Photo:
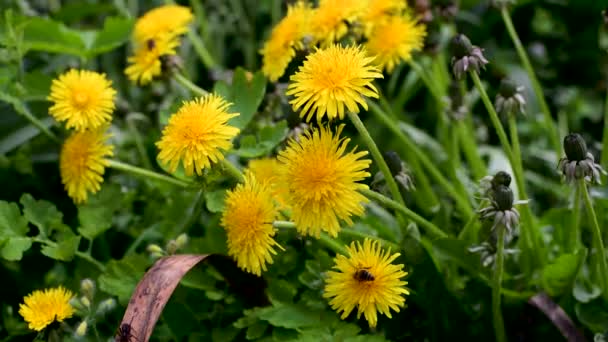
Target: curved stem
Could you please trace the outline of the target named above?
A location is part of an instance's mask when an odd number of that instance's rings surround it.
[[[244,181],[244,176],[242,172],[233,164],[228,160],[225,157],[221,162],[224,169],[230,175],[240,182]]]
[[[458,239],[461,240],[470,241],[474,241],[473,229],[479,218],[479,214],[476,212],[467,222],[464,227],[458,235]],[[480,207],[484,207],[486,201],[483,201],[480,205]]]
[[[421,227],[425,229],[430,235],[436,238],[444,238],[448,236],[448,235],[431,222],[425,219],[411,210],[397,202],[382,195],[376,192],[367,189],[365,190],[360,190],[361,193],[367,197],[376,201],[380,204],[386,207],[394,209],[401,213],[406,217],[417,223]]]
[[[394,199],[404,206],[405,204],[397,184],[379,149],[357,114],[348,111],[349,118],[358,131],[362,139],[365,143],[370,151],[370,152],[378,167],[383,174],[389,189]]]
[[[351,228],[342,228],[339,234],[343,235],[348,236],[356,238],[368,238],[372,240],[379,241],[382,246],[390,248],[393,251],[398,251],[401,249],[399,245],[395,243],[386,240],[363,232],[357,231]]]
[[[48,127],[32,114],[29,110],[24,104],[17,112],[21,113],[29,122],[37,128],[44,134],[56,143],[60,143],[61,142],[59,138],[53,133],[48,129]]]
[[[200,96],[204,96],[209,94],[210,93],[201,88],[195,84],[186,77],[180,73],[177,72],[173,74],[174,79],[177,81],[192,92]]]
[[[509,34],[514,44],[515,48],[532,84],[533,91],[534,91],[544,116],[545,124],[549,132],[549,139],[558,159],[561,154],[561,147],[559,135],[544,96],[542,88],[535,74],[526,52],[512,23],[510,15],[505,5],[501,9],[502,18]]]
[[[602,147],[603,145],[600,162],[601,164],[604,168],[608,168],[608,90],[607,88],[606,95],[604,105],[604,124],[602,142]]]
[[[600,229],[591,198],[588,191],[584,178],[579,180],[579,186],[587,209],[587,213],[592,224],[592,237],[597,250],[598,255],[596,259],[599,263],[598,267],[599,269],[598,275],[599,277],[599,283],[603,298],[608,301],[608,266],[606,258],[606,254],[602,237],[602,233]]]
[[[74,255],[82,259],[87,261],[98,268],[101,272],[105,272],[105,265],[102,263],[93,258],[90,254],[83,252],[79,251],[75,251]],[[31,240],[48,246],[55,247],[57,246],[57,243],[53,241],[46,239],[35,237]]]
[[[146,152],[145,146],[142,137],[137,128],[135,122],[138,117],[145,117],[140,113],[131,113],[127,115],[126,120],[129,130],[133,136],[136,147],[141,159],[143,164],[146,169],[152,169],[152,164]]]
[[[480,156],[478,150],[475,140],[474,132],[470,131],[468,127],[464,121],[460,120],[456,122],[456,123],[462,149],[465,157],[470,167],[472,176],[475,181],[478,181],[487,175],[487,170],[485,166],[483,161]]]
[[[574,252],[581,244],[581,235],[580,220],[581,212],[580,214],[581,200],[581,184],[577,182],[575,191],[570,225],[566,229],[567,234],[566,235],[565,245],[566,252],[569,253]]]
[[[496,337],[497,342],[505,342],[506,340],[504,324],[501,309],[501,292],[504,263],[504,251],[505,227],[501,225],[495,228],[498,229],[498,235],[496,261],[493,279],[492,298],[492,304],[493,320]]]
[[[200,37],[194,30],[195,29],[191,29],[187,32],[187,36],[194,48],[200,59],[207,69],[213,69],[216,65],[215,61],[205,46],[204,42]]]
[[[139,176],[155,180],[159,180],[171,184],[186,188],[192,187],[195,183],[185,181],[175,178],[144,169],[128,164],[115,160],[108,160],[109,164],[108,167],[118,170],[123,171]]]
[[[407,150],[409,152],[413,153],[415,156],[423,165],[430,174],[439,184],[452,198],[455,202],[457,206],[466,219],[470,218],[473,214],[471,206],[467,198],[458,192],[452,185],[439,171],[436,164],[432,162],[424,152],[420,150],[416,144],[412,142],[382,110],[379,106],[370,101],[369,106],[371,111],[401,142]]]
[[[438,88],[437,84],[432,80],[421,66],[415,61],[411,60],[409,63],[410,67],[416,72],[432,95],[437,103],[442,109],[443,100],[443,96],[442,98],[441,92]]]

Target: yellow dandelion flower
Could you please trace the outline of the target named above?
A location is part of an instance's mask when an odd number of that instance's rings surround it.
[[[20,305],[19,313],[28,324],[28,328],[33,330],[40,331],[50,324],[55,321],[61,322],[65,319],[69,318],[73,315],[75,310],[69,303],[70,299],[74,296],[72,292],[61,287],[56,288],[46,289],[44,291],[36,290],[24,298],[24,303]]]
[[[172,36],[177,36],[184,33],[188,30],[188,26],[194,18],[190,8],[177,5],[167,5],[155,8],[147,12],[141,17],[136,22],[133,35],[136,42],[144,43],[148,40],[157,38],[159,35],[168,34]]]
[[[368,5],[361,18],[361,21],[365,29],[366,35],[369,35],[375,23],[377,23],[383,20],[388,16],[393,15],[400,15],[407,6],[407,2],[403,0],[368,0]]]
[[[260,52],[263,57],[263,63],[262,72],[273,82],[280,78],[284,73],[289,63],[295,55],[295,49],[303,49],[302,39],[307,32],[309,18],[313,10],[308,3],[303,1],[298,1],[297,3],[288,7],[287,15],[274,27],[268,40]]]
[[[315,41],[319,42],[322,46],[328,46],[338,41],[348,33],[348,23],[355,22],[365,10],[367,1],[359,0],[320,0],[318,8],[315,9],[310,20],[310,29]]]
[[[320,49],[309,55],[304,63],[295,74],[291,76],[286,95],[294,95],[294,99],[290,101],[295,111],[301,110],[300,114],[301,118],[305,116],[308,123],[316,112],[317,120],[321,120],[325,113],[330,120],[338,117],[342,119],[346,109],[355,113],[359,113],[359,104],[367,110],[367,105],[364,96],[378,98],[378,92],[372,83],[374,79],[383,77],[378,68],[371,64],[375,57],[367,57],[365,51],[358,46],[343,47],[338,45],[333,45],[326,49]]]
[[[239,267],[246,271],[259,276],[262,272],[267,270],[266,264],[272,264],[272,254],[277,255],[274,246],[281,247],[273,238],[276,232],[272,224],[279,213],[273,204],[271,190],[268,183],[257,181],[253,174],[246,172],[244,183],[238,184],[234,190],[228,192],[225,203],[225,209],[221,220],[221,224],[227,232],[228,254],[235,258]]]
[[[281,163],[275,158],[260,158],[262,159],[251,160],[248,165],[248,169],[259,181],[268,182],[271,189],[272,196],[276,203],[279,210],[288,209],[288,206],[286,201],[287,195],[287,190],[280,182],[280,176],[279,171]]]
[[[405,14],[401,16],[392,16],[374,26],[366,44],[367,51],[372,55],[376,55],[376,63],[388,72],[392,71],[396,65],[402,61],[408,61],[412,59],[412,52],[423,48],[426,34],[426,29],[424,25],[420,24],[409,14]]]
[[[179,44],[178,39],[170,35],[165,34],[153,39],[149,39],[145,44],[139,44],[135,50],[134,55],[128,58],[129,66],[125,69],[125,73],[132,82],[143,85],[151,82],[154,77],[159,76],[162,72],[162,64],[161,57],[176,54],[176,49]]]
[[[113,146],[105,144],[110,135],[105,132],[105,127],[95,130],[76,132],[67,138],[63,145],[60,153],[59,162],[61,179],[68,194],[76,203],[81,203],[86,201],[89,193],[95,193],[100,190],[104,172],[110,161],[104,158],[113,156]]]
[[[358,310],[357,317],[364,315],[370,327],[375,327],[377,323],[377,313],[384,314],[392,319],[390,310],[400,311],[399,307],[403,307],[405,302],[404,295],[408,295],[407,282],[399,279],[407,275],[407,272],[403,271],[403,264],[396,265],[390,264],[401,254],[397,253],[391,255],[390,250],[386,251],[382,250],[377,241],[373,242],[366,238],[362,245],[354,242],[347,249],[350,256],[338,255],[335,259],[335,264],[333,268],[338,271],[328,271],[323,297],[331,298],[330,303],[331,307],[338,312],[342,312],[341,319],[345,319],[356,306]]]
[[[50,115],[54,117],[58,122],[66,121],[66,127],[78,130],[90,129],[94,129],[111,121],[111,114],[115,107],[114,101],[116,92],[112,87],[111,81],[106,78],[105,74],[101,74],[92,71],[72,69],[52,81],[50,93],[47,99],[55,104],[49,108]]]
[[[328,127],[310,130],[300,136],[299,141],[291,140],[286,149],[279,154],[278,159],[281,164],[281,184],[288,189],[288,202],[292,209],[292,218],[301,234],[319,237],[322,230],[335,238],[340,230],[340,221],[344,221],[349,225],[353,224],[351,216],[360,216],[365,212],[362,203],[369,201],[357,190],[368,189],[367,185],[357,182],[371,176],[366,170],[372,162],[368,159],[360,159],[367,155],[367,151],[355,152],[355,148],[348,153],[346,151],[350,138],[339,138],[344,125],[339,125],[335,136]]]
[[[180,109],[169,118],[168,124],[163,130],[161,140],[156,144],[160,151],[158,156],[159,160],[168,165],[169,171],[174,173],[181,161],[185,171],[186,175],[192,175],[195,171],[198,175],[202,175],[202,170],[213,163],[223,160],[223,151],[232,148],[231,140],[239,133],[239,129],[227,124],[229,119],[239,115],[238,113],[227,113],[228,108],[231,104],[225,101],[220,95],[209,94],[192,101],[184,102]]]

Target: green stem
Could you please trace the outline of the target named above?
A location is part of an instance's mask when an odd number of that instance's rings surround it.
[[[421,227],[425,229],[430,235],[436,238],[444,238],[448,236],[448,235],[431,222],[425,219],[411,210],[397,202],[379,193],[366,189],[364,190],[360,190],[361,193],[367,197],[378,202],[380,204],[386,207],[394,209],[401,213],[406,217],[417,223]]]
[[[542,88],[537,78],[526,52],[512,23],[510,15],[506,6],[501,7],[502,18],[521,61],[531,81],[533,90],[539,103],[544,116],[545,125],[549,132],[549,138],[558,159],[561,154],[561,148],[560,139],[557,130],[547,103],[546,102]]]
[[[242,172],[233,164],[228,160],[224,158],[221,162],[224,169],[230,175],[240,182],[244,181],[244,176]]]
[[[187,33],[188,38],[192,44],[196,52],[204,65],[208,69],[212,69],[216,67],[216,63],[215,61],[205,46],[204,42],[196,32],[191,28]]]
[[[592,238],[597,249],[597,256],[596,260],[600,263],[596,266],[599,268],[598,276],[599,274],[599,284],[604,300],[608,301],[608,266],[606,258],[606,254],[602,237],[602,234],[588,189],[584,178],[579,180],[579,187],[584,199],[587,210],[587,213],[592,224]]]
[[[603,146],[600,160],[601,164],[605,169],[608,168],[608,88],[607,90],[604,105],[604,125],[602,141],[602,146]]]
[[[195,184],[193,183],[181,180],[168,176],[134,166],[115,160],[108,160],[109,164],[108,167],[118,170],[123,171],[139,176],[155,180],[159,180],[171,184],[186,188],[192,187]]]
[[[459,119],[456,123],[462,149],[465,157],[470,167],[472,176],[474,180],[478,181],[487,175],[487,170],[484,163],[479,154],[477,146],[475,142],[474,136],[474,132],[471,132],[465,122]]]
[[[327,247],[335,252],[336,254],[340,254],[348,256],[349,255],[348,251],[344,245],[338,242],[338,240],[333,238],[329,237],[326,233],[322,232],[319,238],[319,241]]]
[[[349,118],[358,131],[362,139],[367,146],[378,167],[383,174],[389,189],[392,195],[392,197],[402,205],[405,206],[405,203],[401,195],[400,191],[396,182],[378,147],[360,119],[358,114],[348,111]]]
[[[90,254],[84,252],[78,251],[76,251],[74,255],[80,258],[89,262],[93,265],[97,267],[101,272],[105,272],[105,265],[102,263],[93,258]],[[49,246],[53,247],[57,247],[57,243],[53,241],[45,239],[44,238],[34,237],[32,240],[39,243]]]
[[[492,304],[493,320],[496,337],[497,342],[505,342],[506,338],[504,324],[501,309],[501,292],[504,262],[504,251],[505,227],[501,225],[495,228],[498,229],[498,235],[496,261],[493,279],[492,298]]]
[[[397,244],[370,234],[358,231],[351,228],[342,228],[340,231],[340,235],[345,236],[349,236],[355,238],[363,239],[368,238],[372,240],[379,241],[382,246],[390,248],[393,251],[398,251],[402,248]]]
[[[475,85],[479,92],[483,102],[489,114],[490,118],[498,136],[504,151],[512,165],[514,164],[513,159],[513,154],[507,138],[507,136],[501,123],[491,101],[490,100],[480,80],[478,75],[475,71],[471,71],[469,74],[473,80]]]
[[[465,225],[464,227],[459,234],[458,237],[459,240],[469,241],[470,242],[475,241],[475,237],[473,233],[473,229],[477,223],[477,222],[479,218],[479,214],[477,212],[473,215],[472,215]],[[484,205],[483,201],[480,206],[481,207],[485,206]]]
[[[152,164],[150,160],[146,151],[144,143],[142,137],[137,128],[135,122],[139,118],[146,118],[140,113],[129,113],[126,118],[127,125],[133,137],[135,142],[136,148],[140,156],[141,160],[144,165],[145,169],[152,169]]]
[[[17,112],[21,113],[31,124],[32,124],[48,137],[56,143],[60,143],[61,142],[59,138],[53,133],[37,118],[33,115],[25,105],[23,105],[21,109],[23,110]]]
[[[581,244],[581,235],[580,220],[581,212],[580,214],[581,200],[581,187],[579,183],[577,183],[574,195],[574,198],[572,210],[571,221],[568,227],[565,227],[566,233],[566,240],[564,241],[566,248],[566,253],[571,253],[575,251]]]
[[[443,175],[439,171],[436,164],[431,161],[428,157],[427,154],[420,150],[417,145],[412,142],[386,114],[381,110],[379,106],[372,102],[368,102],[369,106],[372,113],[399,139],[406,149],[414,155],[422,164],[430,174],[439,184],[452,198],[455,201],[456,205],[466,219],[473,215],[472,209],[467,198],[461,195]]]
[[[204,96],[209,94],[210,93],[201,88],[188,79],[188,78],[177,72],[173,74],[174,79],[177,81],[192,92],[200,96]]]
[[[430,78],[424,69],[415,61],[412,60],[408,63],[411,67],[418,75],[422,80],[425,85],[439,106],[442,108],[443,100],[440,89],[439,89],[437,84]]]

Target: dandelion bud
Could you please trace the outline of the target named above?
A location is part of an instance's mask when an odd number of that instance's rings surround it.
[[[512,179],[510,175],[506,172],[502,171],[498,171],[492,179],[491,182],[492,188],[493,190],[497,190],[500,185],[504,186],[509,187]]]
[[[116,301],[112,298],[108,298],[100,303],[97,309],[96,314],[99,315],[103,315],[113,310],[116,306]]]
[[[80,301],[85,308],[89,309],[91,305],[91,303],[89,299],[85,296],[82,296],[80,299]]]
[[[75,333],[77,337],[84,337],[86,334],[88,325],[86,321],[82,321],[77,327]]]
[[[563,144],[565,153],[568,160],[573,161],[580,161],[586,158],[587,154],[587,147],[585,142],[581,135],[577,133],[572,133],[567,135],[564,139]]]
[[[393,176],[394,175],[395,175],[402,171],[402,162],[398,154],[394,151],[388,151],[384,153],[384,158]]]
[[[524,88],[518,85],[514,82],[508,79],[503,79],[500,84],[499,91],[496,97],[495,102],[496,111],[500,114],[504,116],[515,114],[524,114],[526,102],[523,96],[522,92]]]
[[[149,244],[146,249],[149,253],[153,254],[156,253],[160,253],[160,254],[164,253],[164,251],[161,247],[156,244]]]
[[[95,290],[95,285],[94,281],[88,278],[81,280],[81,292],[90,300],[92,300],[94,296]]]
[[[167,243],[166,248],[166,253],[170,255],[175,254],[175,253],[178,249],[178,246],[175,240],[171,240]]]
[[[451,45],[453,56],[458,59],[468,56],[473,50],[473,46],[471,42],[468,37],[462,34],[458,34],[451,40]]]
[[[187,244],[189,239],[187,234],[183,233],[178,236],[175,241],[178,249],[184,248],[186,244]]]
[[[482,49],[473,45],[465,35],[459,34],[451,40],[451,47],[453,55],[451,62],[454,75],[457,79],[461,79],[464,74],[469,71],[473,71],[479,73],[480,69],[484,67],[489,62],[483,55]]]
[[[513,206],[514,196],[512,190],[508,187],[503,185],[499,185],[496,189],[494,189],[493,197],[496,203],[497,209],[500,211],[505,211],[510,210]]]
[[[84,311],[85,309],[85,308],[81,301],[76,297],[74,297],[69,300],[69,305],[79,311]]]

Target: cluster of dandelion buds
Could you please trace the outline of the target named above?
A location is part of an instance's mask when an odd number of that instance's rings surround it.
[[[566,156],[560,159],[558,166],[567,182],[570,183],[580,179],[584,179],[589,182],[601,184],[600,173],[605,174],[607,173],[599,164],[595,163],[594,157],[587,149],[586,143],[580,134],[576,133],[570,133],[564,138],[563,145]]]
[[[384,158],[389,168],[391,173],[397,182],[404,190],[409,191],[415,190],[415,187],[411,172],[405,163],[399,156],[396,152],[392,151],[388,151],[384,153]],[[371,185],[373,189],[374,187],[377,191],[384,192],[384,187],[380,185],[384,180],[384,176],[381,171],[375,174],[375,175]]]
[[[175,239],[169,240],[166,245],[164,249],[156,244],[151,244],[147,246],[147,250],[152,258],[156,259],[165,256],[174,254],[179,250],[186,246],[188,242],[188,234],[181,234]]]
[[[95,305],[95,300],[96,286],[94,281],[88,278],[81,280],[80,289],[80,296],[73,297],[70,301],[70,305],[79,312],[80,316],[83,317],[82,321],[77,325],[74,333],[77,338],[83,338],[87,333],[88,327],[90,323],[95,321],[97,318],[101,318],[116,307],[116,301],[112,298],[106,298]]]

